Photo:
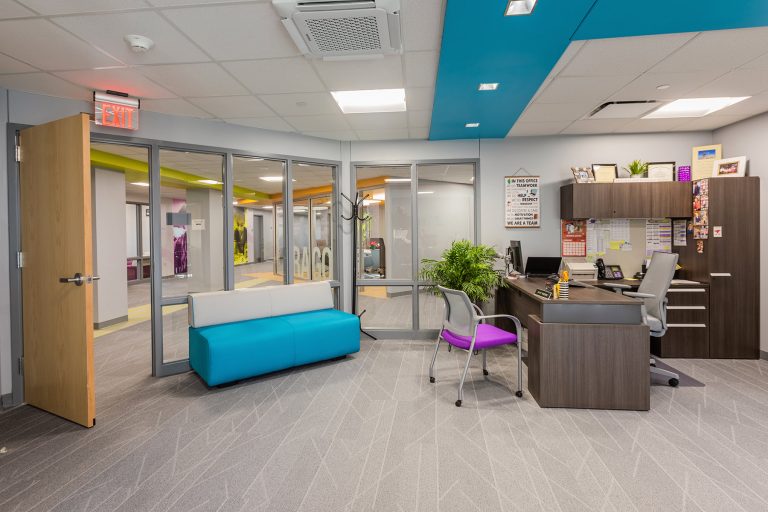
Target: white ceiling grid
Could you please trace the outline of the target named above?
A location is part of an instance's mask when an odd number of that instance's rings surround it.
[[[768,111],[768,28],[746,29],[580,41],[571,44],[509,133],[509,137],[564,134],[634,133],[707,130],[716,129],[764,112]],[[677,98],[753,96],[747,100],[702,118],[656,119],[590,119],[588,114],[605,102],[649,100],[670,101]],[[669,88],[658,89],[663,84]]]
[[[94,89],[120,90],[142,98],[142,108],[168,114],[218,119],[235,124],[344,140],[427,138],[433,100],[442,25],[444,0],[401,0],[404,54],[380,59],[351,61],[326,61],[304,58],[287,34],[269,0],[0,0],[0,86],[43,94],[89,100]],[[409,113],[398,117],[389,114],[343,115],[329,91],[405,87]],[[131,52],[122,38],[128,34],[142,34],[155,41],[155,47],[144,55]]]

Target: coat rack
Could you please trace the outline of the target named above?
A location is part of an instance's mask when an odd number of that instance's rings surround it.
[[[358,223],[367,221],[370,217],[360,215],[362,203],[370,196],[366,195],[362,197],[357,192],[354,201],[342,193],[341,196],[350,204],[351,214],[349,217],[341,216],[344,221],[353,221],[352,226],[353,230],[352,241],[352,312],[360,318],[367,312],[364,310],[357,315],[357,294],[358,238]],[[378,339],[366,331],[362,327],[362,320],[360,323],[360,331],[367,336],[374,340]]]

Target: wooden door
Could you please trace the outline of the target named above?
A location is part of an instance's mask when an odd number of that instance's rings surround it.
[[[93,426],[95,418],[95,402],[93,348],[92,230],[89,117],[86,113],[22,130],[20,134],[21,158],[20,169],[21,243],[24,260],[22,271],[24,357],[24,390],[26,403],[87,427]],[[74,282],[59,282],[69,277]]]

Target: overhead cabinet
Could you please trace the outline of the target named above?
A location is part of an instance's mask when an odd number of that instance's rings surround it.
[[[692,214],[692,187],[690,182],[644,182],[638,179],[639,183],[601,183],[571,184],[561,187],[561,219],[580,219],[595,218],[599,219],[618,218],[690,218]]]

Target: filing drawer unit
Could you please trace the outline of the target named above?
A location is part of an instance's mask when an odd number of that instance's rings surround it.
[[[674,286],[669,289],[667,296],[668,301],[667,316],[668,330],[662,338],[652,338],[651,343],[652,353],[663,358],[710,358],[709,335],[709,285],[695,285]]]

